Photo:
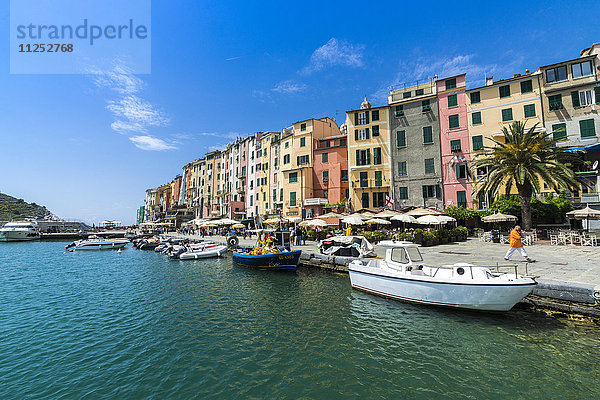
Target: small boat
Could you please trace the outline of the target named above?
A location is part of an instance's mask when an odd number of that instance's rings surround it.
[[[198,259],[220,257],[229,247],[215,243],[207,243],[201,245],[191,246],[187,246],[187,251],[183,252],[176,252],[172,254],[178,254],[178,258],[182,260],[194,259]]]
[[[493,311],[507,311],[531,292],[537,283],[533,278],[519,275],[515,266],[514,273],[502,273],[494,271],[487,267],[464,263],[440,266],[426,266],[417,245],[410,242],[383,241],[378,244],[387,249],[385,260],[353,260],[348,267],[352,288],[385,297],[410,302],[457,308]]]
[[[37,223],[34,219],[24,218],[16,219],[4,225],[0,230],[0,241],[28,241],[40,239],[40,234]]]
[[[301,250],[297,250],[293,251],[284,251],[265,254],[251,254],[251,251],[244,252],[240,251],[233,251],[233,261],[234,263],[242,266],[267,270],[284,270],[293,271],[296,269],[300,259]]]
[[[79,250],[106,250],[121,249],[129,243],[128,239],[121,238],[113,239],[108,239],[100,238],[94,235],[88,237],[88,239],[76,241],[69,245],[64,247],[70,251]]]

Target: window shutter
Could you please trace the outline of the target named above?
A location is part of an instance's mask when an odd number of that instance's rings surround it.
[[[359,125],[359,120],[358,113],[359,112],[355,113],[355,126]]]
[[[369,111],[365,111],[366,124],[369,124]]]
[[[360,150],[356,150],[356,165],[361,165],[360,160]]]
[[[371,161],[370,163],[370,149],[367,149],[367,156],[366,165],[370,165]]]
[[[595,102],[596,104],[600,104],[600,86],[596,86],[595,89]]]
[[[436,197],[439,199],[441,199],[442,195],[439,183],[438,185],[435,186],[436,193]]]
[[[578,107],[580,106],[579,95],[578,91],[572,91],[571,94],[572,99],[573,107]]]
[[[427,198],[427,186],[423,185],[422,188],[422,190],[423,198]]]
[[[366,136],[365,136],[367,140],[371,138],[370,137],[369,128],[367,128],[365,129],[366,133]]]
[[[300,165],[300,156],[297,156],[297,165]]]
[[[360,140],[358,138],[358,130],[355,130],[355,141],[356,141]]]

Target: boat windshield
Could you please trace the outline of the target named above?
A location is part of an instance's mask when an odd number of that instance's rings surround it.
[[[417,247],[407,247],[406,249],[410,258],[410,259],[412,262],[416,262],[423,261],[422,255]]]

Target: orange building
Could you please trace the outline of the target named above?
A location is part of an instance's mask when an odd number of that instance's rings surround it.
[[[349,196],[348,163],[348,157],[347,138],[345,134],[339,134],[334,136],[330,136],[314,139],[313,154],[313,191],[316,198],[326,199],[328,207],[326,205],[318,204],[313,206],[307,205],[307,209],[313,209],[312,213],[314,218],[327,212],[326,208],[331,208],[333,204],[347,203]]]

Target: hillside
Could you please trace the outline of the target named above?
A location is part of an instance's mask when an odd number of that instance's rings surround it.
[[[0,221],[9,221],[16,217],[34,217],[40,219],[46,218],[51,219],[57,218],[46,207],[38,205],[35,203],[27,203],[22,199],[18,199],[0,192]]]

